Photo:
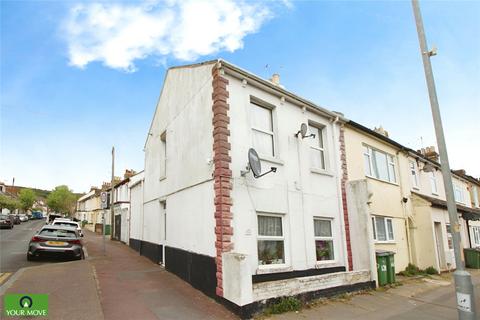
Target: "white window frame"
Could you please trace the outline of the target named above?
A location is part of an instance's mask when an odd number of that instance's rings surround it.
[[[274,106],[271,106],[261,102],[251,96],[249,108],[250,107],[249,111],[251,114],[251,108],[254,106],[259,108],[263,108],[269,110],[270,114],[270,118],[272,131],[267,131],[263,129],[257,128],[253,125],[253,121],[251,121],[251,130],[254,131],[270,135],[272,139],[272,154],[264,154],[259,151],[259,155],[262,159],[262,157],[273,158],[277,158],[278,154],[276,141],[275,124],[274,110],[275,110]],[[252,146],[254,146],[254,139],[252,133]],[[253,117],[252,113],[250,116]]]
[[[287,251],[285,233],[285,222],[284,215],[280,214],[269,213],[261,212],[257,212],[256,217],[257,241],[257,264],[259,269],[270,269],[285,268],[287,265]],[[260,258],[258,255],[258,240],[267,241],[283,241],[283,245],[284,263],[278,264],[260,264]],[[259,235],[258,222],[258,216],[263,216],[279,218],[281,219],[282,232],[282,236],[265,236]]]
[[[365,175],[370,178],[394,184],[397,184],[397,179],[396,164],[395,157],[391,154],[365,144],[363,144],[363,155],[368,157],[368,162],[369,168],[365,168]],[[374,153],[373,151],[384,154],[386,157],[387,161],[386,165],[387,169],[388,180],[383,179],[379,177],[375,176],[374,163]],[[363,161],[365,162],[365,158]],[[393,178],[392,176],[393,173]]]
[[[478,194],[478,190],[477,186],[473,186],[472,188],[473,198],[473,202],[475,207],[480,207],[479,199]]]
[[[480,227],[476,226],[470,227],[473,234],[473,243],[475,247],[480,247]]]
[[[409,161],[409,165],[411,177],[412,187],[414,189],[419,189],[419,176],[418,169],[416,161]]]
[[[162,151],[161,150],[162,153],[161,158],[162,156],[161,163],[162,161],[160,168],[160,180],[162,180],[166,178],[167,168],[167,142],[166,131],[165,131],[160,135],[160,139]]]
[[[454,197],[456,202],[460,203],[465,204],[465,198],[464,194],[463,189],[459,184],[455,183],[454,184]],[[458,191],[458,196],[457,194]]]
[[[436,175],[434,170],[429,173],[429,177],[431,189],[431,193],[438,196],[438,187]]]
[[[393,219],[388,217],[382,216],[372,216],[373,234],[374,241],[380,243],[390,243],[395,242],[395,230],[393,222]],[[377,233],[377,219],[384,219],[384,223],[386,236],[386,240],[378,240]],[[392,227],[392,230],[393,238],[390,237],[390,234],[388,226],[388,222],[389,220]]]
[[[316,142],[310,144],[310,149],[312,149],[318,152],[323,155],[323,163],[324,167],[323,168],[319,167],[315,167],[310,161],[310,165],[311,169],[322,171],[328,171],[329,167],[327,159],[328,159],[326,141],[326,126],[317,124],[309,121],[308,124],[308,128],[312,127],[317,129],[319,133],[319,137],[311,138],[313,139],[311,140]],[[321,135],[322,143],[322,147],[319,146],[319,141]],[[312,152],[312,150],[309,151]]]
[[[449,223],[446,223],[445,226],[445,228],[447,236],[447,250],[454,250],[453,243],[453,236],[451,231],[451,227]]]
[[[315,251],[316,249],[316,241],[319,240],[325,240],[332,241],[333,247],[333,259],[331,260],[317,260],[316,254],[316,250],[315,253],[315,257],[317,265],[318,264],[333,263],[337,261],[337,253],[335,241],[334,224],[334,220],[333,218],[321,217],[313,217],[313,223],[316,220],[329,221],[330,223],[331,235],[330,237],[318,236],[315,235],[315,229],[314,232]]]

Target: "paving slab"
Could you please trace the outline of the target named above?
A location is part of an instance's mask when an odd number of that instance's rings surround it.
[[[81,261],[58,263],[20,269],[12,278],[3,285],[0,297],[0,307],[3,318],[3,294],[48,294],[49,298],[49,316],[41,319],[77,319],[79,320],[104,319],[97,291],[97,286],[94,275],[94,270],[88,261],[83,260]],[[17,319],[14,317],[8,317],[8,319]]]

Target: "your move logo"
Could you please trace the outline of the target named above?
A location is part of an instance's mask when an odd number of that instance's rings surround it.
[[[14,317],[24,316],[29,317],[35,316],[40,317],[44,317],[48,315],[48,294],[6,294],[4,297],[4,316]]]

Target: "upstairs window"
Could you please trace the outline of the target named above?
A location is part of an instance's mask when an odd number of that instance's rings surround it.
[[[419,187],[419,180],[417,166],[415,161],[410,161],[409,163],[411,178],[412,187],[416,189],[420,188]]]
[[[473,197],[473,202],[475,207],[479,207],[480,205],[479,206],[479,201],[478,188],[475,186],[474,185],[472,189]]]
[[[251,102],[251,122],[253,138],[253,145],[256,151],[261,155],[275,157],[274,139],[273,122],[272,113],[272,109],[265,107],[259,105]]]
[[[463,190],[461,186],[456,184],[454,184],[454,195],[456,202],[463,203],[465,203],[464,198]]]
[[[430,181],[431,189],[432,194],[437,195],[438,195],[438,191],[437,184],[436,175],[434,171],[430,172],[429,173],[429,177]]]
[[[324,143],[324,138],[323,134],[325,129],[309,125],[309,133],[315,135],[315,137],[311,139],[310,149],[311,167],[317,169],[326,170],[326,161]]]
[[[396,173],[394,157],[391,155],[382,151],[372,148],[368,146],[364,145],[363,148],[365,171],[366,175],[380,180],[396,183]]]
[[[161,141],[161,161],[160,170],[161,170],[160,174],[161,178],[164,178],[166,176],[167,158],[167,147],[166,132],[163,132],[160,137]]]

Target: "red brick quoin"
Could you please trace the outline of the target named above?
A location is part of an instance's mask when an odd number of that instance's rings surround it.
[[[212,70],[213,79],[212,83],[213,89],[212,97],[213,103],[212,107],[213,115],[212,121],[213,125],[213,133],[214,173],[213,171],[215,198],[214,197],[215,211],[214,216],[216,221],[215,228],[216,240],[215,244],[216,250],[216,276],[217,280],[216,295],[223,297],[222,268],[222,253],[227,252],[233,249],[233,244],[231,240],[233,233],[233,229],[231,225],[232,218],[231,207],[232,172],[230,168],[231,159],[230,154],[231,146],[229,142],[230,133],[229,128],[230,119],[228,115],[229,106],[227,102],[229,95],[227,90],[228,80],[222,76],[217,64]]]
[[[349,266],[348,270],[351,271],[353,270],[353,264],[351,244],[350,231],[348,215],[348,211],[346,191],[346,184],[348,179],[348,175],[346,159],[346,155],[344,135],[344,129],[342,126],[340,129],[339,141],[340,145],[341,169],[342,173],[341,184],[341,188],[343,209],[345,225],[345,231],[347,248],[348,262]]]

